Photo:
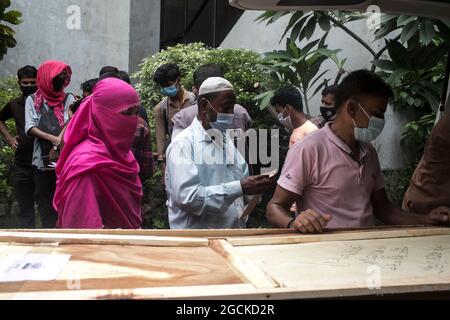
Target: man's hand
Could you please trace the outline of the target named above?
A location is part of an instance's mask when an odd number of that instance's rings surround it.
[[[448,207],[442,206],[432,210],[426,217],[426,224],[435,225],[450,224],[450,208]]]
[[[310,209],[303,212],[299,215],[295,221],[291,224],[291,228],[293,228],[303,233],[321,233],[328,223],[332,218],[332,216],[327,214],[323,215],[320,214],[315,211]]]
[[[17,149],[19,145],[18,138],[19,137],[12,137],[12,138],[8,140],[8,144],[14,149]]]
[[[57,136],[50,135],[49,140],[54,146],[59,146],[61,143],[61,137]]]
[[[275,182],[275,177],[271,177],[268,175],[260,175],[258,176],[251,176],[241,180],[241,184],[243,192],[246,195],[256,195],[261,194],[268,190]]]

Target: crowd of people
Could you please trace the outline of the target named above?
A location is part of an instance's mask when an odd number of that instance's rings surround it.
[[[14,174],[14,192],[19,206],[21,227],[28,229],[35,228],[35,200],[37,204],[43,228],[112,229],[139,229],[142,225],[141,201],[143,196],[142,183],[154,174],[157,165],[163,173],[162,184],[166,190],[169,222],[172,229],[219,229],[246,228],[248,220],[247,207],[259,195],[276,186],[276,191],[267,207],[267,219],[272,225],[282,228],[292,228],[304,233],[322,232],[326,228],[351,228],[370,227],[380,223],[391,225],[430,225],[449,224],[450,206],[450,136],[446,134],[450,125],[450,114],[445,115],[433,130],[425,149],[425,153],[412,179],[401,209],[393,206],[386,195],[383,176],[377,153],[371,142],[380,135],[385,125],[384,116],[394,91],[376,74],[364,69],[349,73],[338,85],[329,86],[322,92],[321,115],[311,119],[303,110],[303,98],[299,90],[292,86],[281,87],[275,93],[271,103],[281,125],[292,132],[286,161],[279,175],[273,174],[253,175],[245,154],[241,154],[229,132],[240,132],[242,137],[252,126],[252,120],[247,110],[236,102],[236,91],[217,64],[207,64],[197,69],[193,76],[194,87],[190,91],[182,86],[180,68],[174,63],[164,64],[157,69],[153,79],[165,97],[154,109],[156,133],[156,151],[152,150],[152,136],[147,113],[126,72],[110,66],[103,67],[97,77],[81,84],[81,97],[65,91],[71,82],[72,68],[62,61],[47,61],[38,67],[26,66],[18,70],[18,81],[23,95],[11,101],[0,111],[0,131],[9,145],[15,149]],[[15,119],[17,135],[11,135],[5,123],[9,119]]]

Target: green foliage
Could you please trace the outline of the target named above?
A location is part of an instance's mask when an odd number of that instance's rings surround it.
[[[407,146],[408,150],[412,150],[414,157],[412,160],[413,163],[418,163],[424,151],[425,144],[427,139],[430,134],[436,119],[436,115],[433,111],[433,113],[422,116],[419,120],[411,122],[405,125],[405,128],[403,133],[401,142],[403,146]]]
[[[261,59],[259,54],[250,50],[238,49],[213,49],[208,47],[201,43],[193,43],[188,45],[180,44],[162,51],[144,60],[141,66],[141,70],[133,76],[140,81],[137,87],[140,94],[144,105],[148,108],[152,108],[161,101],[163,97],[157,84],[153,83],[153,76],[157,68],[163,64],[168,63],[175,63],[179,65],[182,75],[182,84],[187,90],[193,87],[193,74],[196,69],[202,65],[209,63],[218,63],[223,69],[226,77],[235,87],[238,102],[244,106],[249,107],[257,91],[257,84],[261,82],[264,77],[263,72],[257,66]]]
[[[14,150],[7,145],[1,137],[0,140],[0,204],[3,204],[11,202],[12,189],[9,183],[9,174],[11,166],[13,162],[14,156]],[[2,108],[11,100],[17,97],[21,94],[16,78],[12,77],[6,79],[0,80],[0,108]],[[16,130],[14,120],[7,121],[7,126],[9,130],[13,136],[16,134]]]
[[[393,204],[398,207],[401,207],[404,195],[409,185],[411,177],[416,167],[416,164],[413,164],[404,169],[392,170],[384,170],[383,172],[385,183],[385,187],[388,197]]]
[[[436,19],[401,15],[401,16],[382,14],[380,28],[373,30],[373,41],[385,38],[391,38],[385,41],[385,46],[376,51],[366,42],[349,29],[346,25],[349,22],[365,18],[365,14],[357,13],[325,11],[321,12],[265,12],[256,19],[261,22],[266,22],[269,26],[283,16],[290,15],[290,19],[280,41],[290,32],[290,39],[297,40],[310,39],[318,26],[326,33],[320,41],[325,41],[328,31],[334,27],[339,28],[365,48],[373,55],[372,70],[377,72],[393,87],[395,95],[393,103],[395,109],[408,108],[414,110],[419,120],[407,124],[403,135],[402,146],[414,146],[416,159],[422,153],[425,142],[434,123],[433,117],[439,105],[439,101],[443,86],[446,55],[449,49],[450,31],[450,23]],[[265,104],[272,92],[268,91],[259,96]],[[277,68],[285,68],[285,65],[277,65]],[[389,57],[384,57],[386,52]],[[339,73],[343,70],[341,66]]]
[[[305,102],[306,111],[310,116],[309,101],[314,96],[329,83],[330,79],[322,79],[329,70],[325,70],[319,73],[321,66],[327,59],[331,59],[341,67],[346,61],[339,61],[336,54],[341,50],[330,50],[324,45],[325,37],[320,40],[316,40],[301,48],[296,43],[289,38],[287,42],[286,50],[266,53],[264,58],[261,63],[262,68],[267,69],[271,77],[262,84],[267,91],[257,96],[255,99],[260,101],[260,108],[263,109],[267,107],[276,89],[284,85],[288,84],[298,87],[302,94]]]
[[[167,197],[165,192],[162,187],[161,180],[161,171],[157,171],[152,178],[146,181],[143,185],[143,192],[144,194],[142,210],[143,212],[143,229],[165,229],[169,228],[167,207],[166,204]]]
[[[14,156],[14,151],[9,146],[5,146],[0,149],[0,204],[11,203],[12,189],[9,179],[10,169],[13,162]]]
[[[397,16],[385,15],[384,19],[385,23],[375,34],[375,39],[379,39],[383,36],[401,29],[400,35],[392,40],[386,40],[386,48],[390,59],[374,59],[373,64],[379,69],[378,73],[393,87],[395,95],[394,104],[395,108],[407,108],[415,110],[418,120],[406,124],[402,138],[402,145],[406,147],[413,152],[412,163],[417,163],[420,159],[427,139],[434,125],[436,114],[443,89],[446,60],[449,49],[450,33],[450,24],[441,20],[408,16]]]
[[[0,0],[0,60],[2,60],[4,56],[7,52],[8,48],[14,48],[17,43],[14,38],[15,32],[12,28],[7,25],[2,23],[3,21],[9,24],[13,25],[17,25],[21,23],[22,19],[21,20],[22,15],[20,11],[15,10],[11,10],[7,11],[11,4],[11,0]]]
[[[11,100],[21,95],[21,92],[17,82],[17,78],[13,77],[11,77],[4,79],[0,79],[0,108],[2,108]]]

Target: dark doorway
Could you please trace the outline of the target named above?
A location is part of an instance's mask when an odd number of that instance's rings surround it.
[[[161,5],[161,49],[181,43],[202,42],[211,47],[218,47],[222,42],[243,13],[244,12],[231,6],[228,0],[162,0]]]

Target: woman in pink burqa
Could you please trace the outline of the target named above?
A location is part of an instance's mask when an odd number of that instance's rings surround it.
[[[113,78],[109,78],[99,82],[95,87],[92,95],[84,101],[68,125],[64,138],[64,146],[56,167],[57,181],[57,187],[54,199],[54,206],[58,213],[57,228],[69,228],[92,229],[111,228],[136,229],[140,228],[142,223],[141,212],[142,186],[138,176],[139,166],[131,151],[131,147],[137,125],[137,112],[139,104],[139,96],[133,87],[121,80]]]

